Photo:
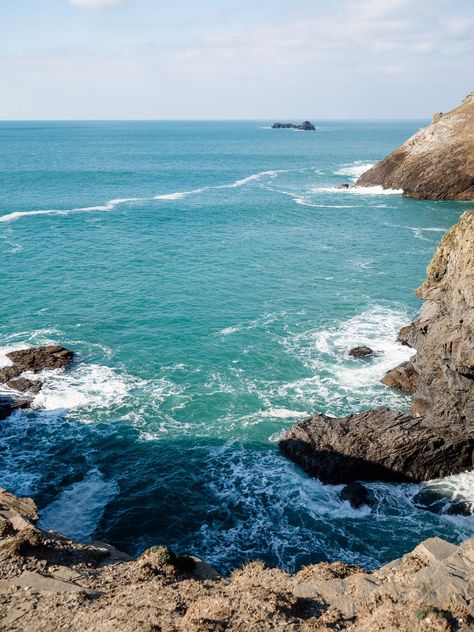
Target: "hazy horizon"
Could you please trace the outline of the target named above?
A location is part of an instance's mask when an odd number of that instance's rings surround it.
[[[41,4],[32,0],[5,1],[0,4],[0,77],[3,88],[0,104],[0,120],[306,120],[418,120],[430,118],[434,112],[452,110],[471,89],[474,63],[474,6],[470,0],[348,0],[336,0],[329,5],[321,0],[262,0],[220,3],[216,0],[202,0],[198,7],[189,0],[44,0]]]

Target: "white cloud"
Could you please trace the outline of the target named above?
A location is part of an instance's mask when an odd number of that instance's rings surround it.
[[[81,8],[94,9],[102,9],[115,8],[126,5],[129,0],[69,0],[70,4]]]

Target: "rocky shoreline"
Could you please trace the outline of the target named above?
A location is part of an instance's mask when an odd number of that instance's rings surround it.
[[[431,538],[420,544],[410,553],[373,572],[366,572],[358,567],[337,562],[306,566],[294,575],[253,562],[226,578],[197,558],[176,556],[164,546],[150,547],[137,560],[102,542],[80,544],[54,532],[46,532],[36,527],[37,513],[32,499],[19,499],[0,488],[0,626],[2,630],[39,632],[66,631],[95,632],[99,631],[144,632],[232,632],[276,630],[307,632],[318,630],[386,631],[405,630],[468,631],[474,624],[474,538],[456,546],[438,538]]]
[[[474,211],[466,211],[443,238],[427,270],[427,279],[416,293],[424,302],[418,319],[400,331],[399,340],[416,351],[411,360],[388,372],[382,382],[414,393],[411,411],[405,414],[387,409],[374,410],[335,419],[318,414],[293,426],[280,441],[281,450],[311,475],[327,483],[346,483],[360,480],[371,481],[422,481],[458,473],[472,468],[474,464],[474,268]]]
[[[435,113],[431,124],[419,131],[388,156],[363,174],[357,181],[355,186],[366,187],[381,186],[387,189],[401,189],[407,195],[414,198],[440,200],[446,199],[474,201],[474,93],[470,93],[457,108],[447,113]]]

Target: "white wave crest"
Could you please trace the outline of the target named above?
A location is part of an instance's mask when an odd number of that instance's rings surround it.
[[[41,529],[58,531],[67,536],[84,542],[91,537],[101,520],[107,505],[119,492],[119,487],[116,481],[106,481],[100,471],[95,469],[90,471],[84,479],[63,490],[59,497],[47,506],[41,513],[39,524]]]
[[[35,398],[32,404],[33,408],[46,410],[87,408],[92,409],[97,408],[101,409],[120,404],[126,396],[132,386],[131,379],[118,373],[109,367],[95,364],[79,365],[72,371],[46,371],[35,375],[45,380],[42,389]]]
[[[339,187],[334,186],[332,187],[318,187],[311,190],[314,193],[330,193],[345,194],[367,196],[396,195],[403,195],[403,189],[386,189],[381,186],[362,187],[358,186],[352,186],[348,188],[342,189]]]
[[[345,164],[340,167],[335,173],[337,175],[342,175],[351,177],[354,182],[364,173],[374,166],[374,163],[366,163],[362,161],[356,161],[349,164]]]
[[[287,172],[290,170],[267,170],[237,180],[229,184],[207,186],[187,191],[178,191],[170,193],[165,193],[150,197],[142,197],[114,198],[100,205],[85,207],[80,207],[69,209],[46,209],[27,211],[16,211],[0,216],[0,222],[10,222],[25,217],[44,215],[50,215],[65,216],[74,213],[83,212],[112,211],[119,205],[133,202],[142,201],[147,202],[155,200],[170,201],[183,199],[189,196],[201,193],[208,190],[227,189],[239,188],[251,182],[260,180],[263,177],[275,178],[278,174]]]

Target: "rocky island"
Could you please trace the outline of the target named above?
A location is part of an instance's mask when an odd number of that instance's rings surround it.
[[[401,413],[387,409],[371,410],[334,420],[320,413],[293,426],[280,442],[281,449],[310,474],[327,483],[346,483],[359,480],[404,481],[422,481],[461,472],[474,466],[474,265],[474,211],[467,211],[443,238],[427,270],[427,279],[416,293],[424,302],[418,319],[400,331],[399,340],[416,351],[411,360],[389,372],[382,381],[388,385],[415,393],[411,412]]]
[[[357,180],[356,185],[362,187],[381,186],[387,189],[401,189],[409,197],[438,200],[446,199],[465,200],[474,200],[474,93],[469,93],[458,107],[447,113],[436,113],[430,125],[420,130],[388,156],[366,172]]]
[[[305,121],[299,125],[291,123],[283,123],[277,122],[272,125],[272,129],[293,129],[303,131],[315,131],[316,129],[314,125],[309,121]]]

